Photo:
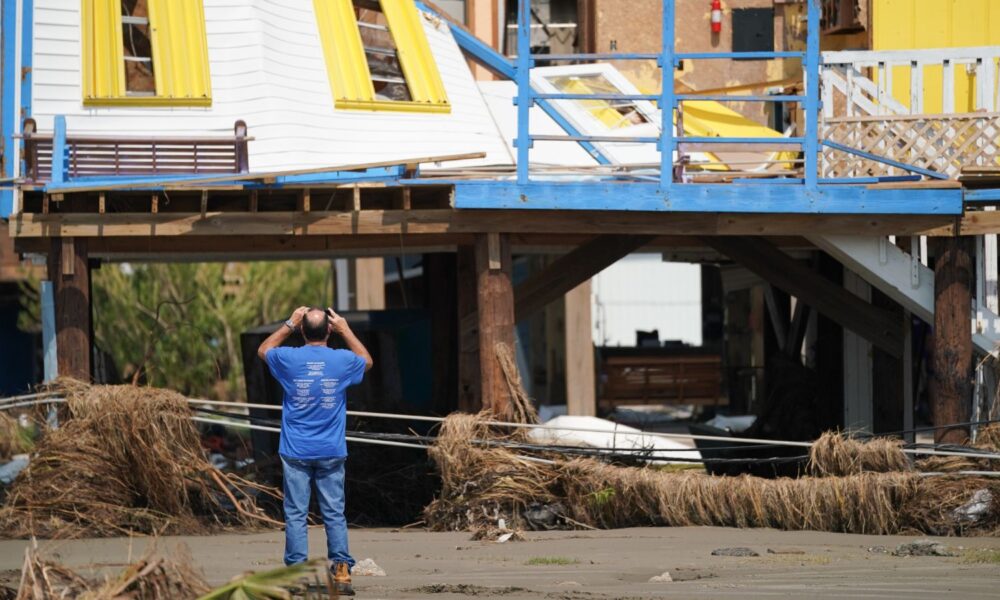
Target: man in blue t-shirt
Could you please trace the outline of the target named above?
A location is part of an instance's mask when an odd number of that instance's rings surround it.
[[[360,383],[373,364],[370,354],[350,329],[345,319],[331,310],[301,307],[259,346],[258,353],[283,388],[282,424],[279,449],[284,475],[284,507],[286,527],[285,565],[292,565],[306,561],[308,553],[307,520],[312,484],[316,486],[319,504],[327,536],[328,558],[338,594],[354,596],[349,573],[355,562],[348,550],[347,527],[344,511],[344,467],[347,456],[345,436],[346,404],[346,388]],[[300,331],[306,343],[300,347],[281,347],[282,343],[295,331]],[[328,348],[327,342],[331,332],[341,336],[350,350]]]

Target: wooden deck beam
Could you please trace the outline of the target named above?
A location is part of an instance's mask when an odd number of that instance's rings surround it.
[[[856,333],[897,358],[901,356],[903,336],[901,322],[887,311],[873,306],[847,291],[841,286],[819,275],[767,242],[756,238],[706,237],[703,241],[772,284],[790,294],[846,328]]]
[[[827,234],[884,235],[953,235],[958,227],[964,229],[996,230],[1000,225],[1000,213],[970,213],[960,221],[954,217],[929,215],[853,215],[714,213],[661,213],[614,211],[542,211],[426,209],[404,210],[372,210],[354,211],[280,211],[242,212],[232,211],[133,213],[20,213],[11,219],[12,235],[19,238],[48,237],[142,237],[290,235],[294,236],[339,235],[476,233],[505,232],[558,234],[704,235],[709,236],[752,235],[756,236],[801,235],[822,231]]]

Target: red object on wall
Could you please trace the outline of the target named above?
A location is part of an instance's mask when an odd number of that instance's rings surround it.
[[[721,0],[712,0],[711,5],[711,29],[712,33],[720,33],[722,28],[722,11]]]

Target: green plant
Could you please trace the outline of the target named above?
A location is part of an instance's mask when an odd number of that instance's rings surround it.
[[[607,505],[615,496],[615,489],[608,487],[594,492],[589,495],[589,499],[592,505],[596,507],[602,507]]]
[[[257,573],[248,573],[202,596],[197,600],[293,600],[292,590],[297,588],[301,590],[303,580],[307,579],[313,569],[321,561],[315,560],[304,563]],[[335,598],[333,594],[328,591],[311,594],[307,588],[304,598]],[[302,592],[298,591],[297,597],[302,598]]]
[[[576,559],[567,557],[555,556],[530,557],[525,563],[525,565],[532,566],[543,566],[558,565],[562,566],[576,564],[580,562]]]
[[[173,389],[185,395],[226,400],[237,400],[245,397],[242,360],[239,335],[249,327],[285,319],[296,307],[305,304],[328,305],[331,297],[329,263],[322,261],[281,262],[161,264],[108,264],[92,272],[95,344],[111,356],[123,380]],[[22,302],[19,324],[23,330],[39,329],[40,302],[37,280],[22,284]]]
[[[963,552],[961,556],[962,562],[969,563],[992,564],[1000,564],[1000,549],[990,548],[984,548],[980,549],[968,549]]]

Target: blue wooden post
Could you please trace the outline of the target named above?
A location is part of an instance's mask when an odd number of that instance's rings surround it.
[[[818,125],[820,102],[819,82],[820,52],[820,42],[819,38],[820,26],[820,0],[808,0],[807,29],[807,48],[804,67],[806,80],[805,119],[804,165],[804,181],[807,189],[814,189],[818,184]]]
[[[530,0],[519,0],[518,13],[516,77],[517,88],[518,124],[516,144],[517,150],[517,179],[519,184],[527,184],[529,180],[529,153],[531,146],[529,119],[530,110],[533,102],[530,75],[532,61],[531,56]]]
[[[44,375],[43,376],[45,382],[53,381],[58,375],[58,369],[56,343],[56,336],[55,313],[53,283],[49,281],[42,281],[40,290],[42,330]]]
[[[662,4],[661,45],[661,52],[659,60],[661,71],[661,92],[659,102],[659,107],[661,111],[661,129],[660,150],[661,154],[660,181],[661,188],[667,188],[673,183],[673,161],[672,157],[674,144],[673,125],[674,99],[674,54],[675,50],[674,29],[675,25],[674,0],[663,0]]]
[[[51,174],[50,184],[60,184],[65,181],[66,143],[66,123],[64,115],[57,115],[54,120],[53,143],[52,149]]]

